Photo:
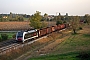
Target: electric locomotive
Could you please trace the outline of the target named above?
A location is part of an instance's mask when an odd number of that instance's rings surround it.
[[[27,39],[28,40],[38,37],[38,32],[35,28],[34,30],[22,31],[18,31],[16,35],[16,40],[24,43]]]

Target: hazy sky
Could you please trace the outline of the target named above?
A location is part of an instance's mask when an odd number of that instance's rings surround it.
[[[24,14],[22,13],[26,14],[30,14],[30,15],[35,13],[36,11],[40,11],[42,14],[47,13],[48,14],[52,14],[56,15],[56,12],[61,13],[63,15],[67,13],[70,15],[83,15],[88,13],[89,15],[90,13],[90,0],[0,0],[0,13],[11,13],[9,12]]]

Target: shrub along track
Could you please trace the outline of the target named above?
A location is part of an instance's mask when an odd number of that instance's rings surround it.
[[[34,43],[32,45],[34,49],[31,50],[25,54],[14,60],[26,60],[31,57],[45,55],[50,53],[48,52],[50,52],[59,44],[65,40],[70,33],[71,31],[67,29],[65,31],[64,29],[61,33],[61,31],[57,32],[55,32],[49,35],[49,37],[41,39],[41,40],[35,42],[35,45],[33,45]],[[38,43],[39,43],[39,44],[38,45]]]

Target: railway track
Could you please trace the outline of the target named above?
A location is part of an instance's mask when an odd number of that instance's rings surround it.
[[[13,50],[20,48],[24,46],[26,46],[30,44],[43,38],[46,38],[48,36],[43,36],[45,37],[42,37],[38,39],[31,41],[28,42],[23,44],[19,43],[18,43],[14,40],[6,42],[0,44],[1,48],[0,46],[0,55],[6,54],[7,53]],[[2,47],[2,45],[3,45],[3,46]]]
[[[14,43],[15,44],[11,44],[7,46],[5,46],[0,48],[0,55],[4,54],[11,51],[13,49],[18,49],[16,48],[20,46],[20,44]]]
[[[9,46],[8,45],[16,43],[15,39],[11,39],[13,40],[5,41],[0,43],[0,48],[5,46]]]
[[[0,43],[0,55],[6,54],[7,53],[13,50],[20,48],[24,46],[26,46],[30,44],[43,38],[46,38],[48,36],[44,36],[35,40],[31,41],[28,42],[23,44],[19,43],[18,44],[15,40],[11,40],[6,42]],[[65,30],[64,28],[63,30]],[[60,31],[62,31],[61,29]]]

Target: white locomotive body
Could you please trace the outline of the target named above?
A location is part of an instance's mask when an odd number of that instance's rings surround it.
[[[35,30],[25,31],[18,31],[16,35],[16,40],[19,41],[23,42],[23,43],[27,40],[32,39],[38,37],[38,33],[36,29]]]

